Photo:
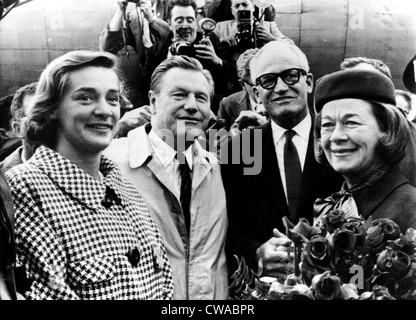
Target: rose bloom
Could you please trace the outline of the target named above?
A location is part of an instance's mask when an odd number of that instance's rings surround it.
[[[409,228],[406,232],[406,234],[405,235],[401,234],[399,238],[395,240],[391,240],[387,241],[389,247],[390,247],[397,251],[401,251],[409,255],[411,255],[416,252],[415,250],[416,248],[416,232],[413,228]]]
[[[372,289],[372,300],[395,300],[395,298],[391,295],[386,287],[375,285]]]
[[[290,293],[288,294],[287,299],[288,300],[315,300],[315,298],[312,291],[308,286],[301,284],[302,285],[297,285],[293,287]]]
[[[352,231],[355,236],[356,242],[356,247],[361,246],[363,246],[365,242],[365,236],[364,219],[353,218],[349,219],[346,223],[342,225],[341,230],[348,230]]]
[[[293,229],[294,232],[296,232],[309,239],[310,238],[315,235],[319,234],[321,232],[320,228],[313,226],[310,225],[309,221],[305,218],[301,217],[299,220],[299,221]]]
[[[336,229],[341,228],[343,224],[347,222],[344,211],[336,209],[329,211],[322,219],[322,224],[324,229],[329,233],[333,233]]]
[[[395,240],[399,238],[401,233],[400,234],[400,229],[398,225],[393,221],[389,219],[384,218],[380,218],[375,220],[371,222],[371,225],[367,228],[366,233],[366,242],[371,251],[376,252],[376,253],[382,251],[389,240]]]
[[[338,297],[341,289],[341,281],[339,277],[332,275],[329,270],[325,272],[317,275],[312,279],[312,283],[311,287],[313,291],[314,295],[317,300],[332,300]]]
[[[411,261],[408,255],[400,251],[396,251],[389,247],[388,247],[380,253],[377,258],[377,267],[380,272],[384,272],[388,273],[395,278],[399,279],[406,275],[410,269],[411,265]]]
[[[356,286],[350,283],[345,283],[341,285],[341,291],[340,295],[341,295],[343,300],[357,300],[359,299],[358,290]]]
[[[334,249],[343,253],[351,253],[355,249],[356,243],[356,238],[353,232],[349,230],[345,229],[339,230],[341,229],[338,229],[330,236],[329,241]]]
[[[302,266],[301,268],[305,271],[311,271],[311,269],[315,269],[319,271],[324,271],[332,269],[331,256],[331,247],[329,241],[325,238],[319,235],[314,235],[306,245],[302,253]]]

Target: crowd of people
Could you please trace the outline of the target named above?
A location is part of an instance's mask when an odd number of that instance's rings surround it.
[[[193,0],[144,0],[135,2],[116,1],[116,12],[101,34],[97,50],[76,50],[68,52],[50,62],[36,81],[1,99],[0,220],[0,300],[47,299],[228,300],[230,274],[237,268],[234,256],[243,257],[248,267],[261,276],[277,277],[287,273],[293,258],[288,253],[291,241],[286,235],[282,218],[287,217],[294,225],[302,218],[316,225],[328,210],[341,209],[349,217],[391,218],[404,230],[416,227],[416,125],[411,117],[414,92],[395,89],[388,65],[376,58],[352,57],[340,62],[340,68],[318,79],[311,72],[306,54],[276,27],[273,6],[260,13],[251,0],[211,1],[201,7]],[[139,57],[134,84],[126,83],[117,54],[129,45]],[[253,47],[240,43],[243,32],[239,20],[242,9],[249,15]],[[211,18],[216,24],[209,32],[198,22]]]

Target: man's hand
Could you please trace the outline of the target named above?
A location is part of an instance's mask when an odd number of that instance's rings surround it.
[[[228,36],[229,37],[223,39],[223,42],[228,44],[231,47],[236,47],[238,45],[237,40],[235,35],[232,35]]]
[[[268,121],[266,117],[254,111],[248,110],[243,110],[235,120],[235,122],[238,126],[239,130],[254,128],[267,123]]]
[[[238,44],[236,36],[237,32],[238,34],[237,24],[235,24],[231,27],[230,34],[228,37],[222,39],[221,38],[222,42],[226,43],[231,47],[236,47]]]
[[[216,55],[215,50],[210,39],[204,39],[203,42],[204,43],[196,44],[194,46],[196,50],[196,58],[199,60],[209,61],[213,64],[217,65],[222,66],[222,60]]]
[[[126,6],[127,6],[128,2],[129,1],[116,1],[119,8],[119,9],[123,11]]]
[[[152,23],[154,20],[155,18],[152,9],[151,1],[149,0],[140,0],[139,3],[139,7],[141,11],[142,11],[145,18],[150,23]]]
[[[258,262],[258,272],[260,276],[269,276],[279,278],[283,278],[288,274],[292,273],[293,269],[293,253],[290,253],[289,248],[291,241],[285,235],[281,233],[275,228],[273,231],[274,236],[265,243],[258,248],[256,252],[256,259]]]
[[[128,132],[133,129],[143,125],[148,122],[150,122],[151,116],[151,111],[150,106],[144,104],[144,106],[132,110],[125,113],[123,117],[119,120],[118,125],[119,126],[117,136],[126,136]]]
[[[256,25],[256,29],[255,31],[257,40],[260,40],[267,43],[276,39],[270,32],[266,30],[266,28],[262,25],[258,23]]]

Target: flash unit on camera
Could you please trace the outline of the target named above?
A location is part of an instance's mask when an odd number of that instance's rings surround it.
[[[210,32],[214,30],[216,26],[216,22],[212,19],[208,18],[204,18],[200,19],[198,23],[199,23],[199,27],[206,32]]]

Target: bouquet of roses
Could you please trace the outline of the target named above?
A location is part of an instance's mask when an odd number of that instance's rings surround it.
[[[230,294],[230,299],[245,300],[293,300],[297,299],[320,300],[346,300],[350,299],[363,300],[393,300],[397,299],[416,300],[416,231],[410,228],[403,233],[395,222],[389,219],[377,219],[345,218],[344,212],[340,210],[333,210],[320,217],[320,221],[312,227],[306,219],[301,219],[297,225],[293,225],[290,221],[284,218],[287,236],[292,240],[293,272],[282,278],[261,277],[248,268],[243,258],[236,257],[238,264],[238,269],[231,275]]]

